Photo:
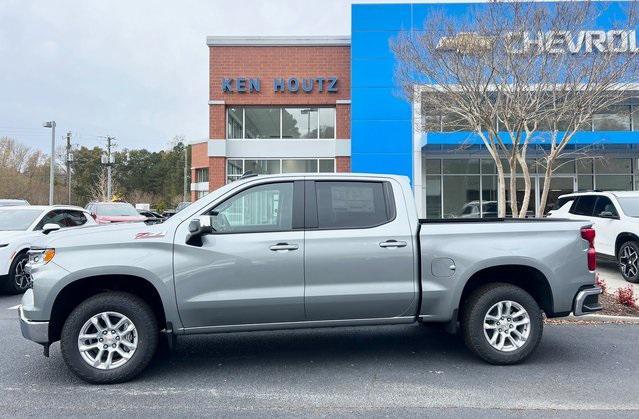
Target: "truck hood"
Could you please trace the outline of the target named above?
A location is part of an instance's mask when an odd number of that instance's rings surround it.
[[[130,222],[142,222],[146,220],[145,216],[140,215],[138,216],[97,216],[96,221],[99,223],[103,223],[107,222],[107,223]]]
[[[116,223],[107,225],[95,225],[73,229],[52,232],[48,235],[42,235],[33,245],[33,247],[53,247],[58,248],[65,247],[113,245],[145,240],[162,240],[169,239],[168,230],[164,224],[147,225],[143,223]]]
[[[33,236],[35,232],[27,231],[0,231],[0,245],[10,243],[14,240],[19,238],[21,239],[25,237]]]

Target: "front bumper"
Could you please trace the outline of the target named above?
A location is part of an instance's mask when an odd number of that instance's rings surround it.
[[[575,316],[580,316],[588,314],[599,311],[603,308],[599,302],[599,296],[602,292],[602,289],[598,287],[591,287],[580,290],[575,297],[574,301],[573,312]]]
[[[32,321],[26,318],[23,311],[22,306],[18,308],[19,313],[21,330],[23,337],[32,341],[45,345],[49,344],[49,321]]]

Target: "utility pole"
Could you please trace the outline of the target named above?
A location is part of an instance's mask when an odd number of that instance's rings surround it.
[[[53,205],[54,197],[54,188],[55,166],[55,132],[56,122],[54,121],[43,122],[43,127],[52,129],[51,145],[50,168],[50,177],[49,182],[50,180],[49,191],[49,205]]]
[[[71,205],[71,163],[73,159],[71,152],[71,133],[69,130],[66,135],[66,166],[67,178],[68,200],[68,204]]]
[[[183,184],[183,202],[188,202],[190,199],[187,200],[187,173],[188,167],[187,169],[188,159],[188,147],[185,143],[184,146],[184,170],[183,177],[184,175]]]
[[[112,167],[114,163],[114,156],[112,156],[111,148],[114,146],[113,141],[116,138],[107,135],[107,155],[102,157],[102,164],[107,166],[107,200],[110,201],[112,200]]]

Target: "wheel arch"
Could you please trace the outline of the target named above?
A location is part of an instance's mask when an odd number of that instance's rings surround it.
[[[623,232],[618,234],[616,239],[615,242],[615,258],[618,258],[618,253],[620,249],[623,244],[624,243],[628,241],[635,241],[639,242],[639,236],[633,233],[627,232]]]
[[[535,300],[546,314],[550,317],[554,314],[554,303],[552,289],[546,275],[538,269],[529,265],[519,264],[509,264],[488,267],[481,269],[470,276],[463,288],[459,301],[459,318],[464,307],[464,303],[475,290],[484,285],[491,283],[507,283],[520,287],[529,293]]]
[[[69,314],[83,301],[92,296],[103,292],[114,291],[128,292],[141,298],[149,304],[155,315],[161,330],[167,326],[167,320],[165,312],[165,304],[157,288],[148,280],[139,276],[123,274],[104,274],[84,277],[69,283],[58,292],[51,308],[49,327],[49,339],[51,343],[60,339],[61,330]]]

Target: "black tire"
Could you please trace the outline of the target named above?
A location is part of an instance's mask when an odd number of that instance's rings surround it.
[[[24,293],[29,288],[29,282],[24,277],[20,279],[18,270],[22,269],[28,258],[26,251],[24,251],[16,255],[9,269],[9,273],[5,282],[0,285],[0,287],[3,293],[12,295]]]
[[[461,322],[462,334],[467,347],[474,353],[491,364],[504,365],[514,364],[522,361],[530,355],[537,347],[541,339],[543,331],[543,318],[541,309],[531,295],[521,288],[507,283],[493,283],[481,287],[474,291],[463,303]],[[527,338],[521,346],[509,352],[499,350],[491,345],[484,331],[484,323],[485,317],[493,306],[502,301],[510,301],[520,304],[526,311],[530,320]],[[509,339],[510,344],[515,343]],[[497,333],[495,330],[490,333]]]
[[[67,365],[79,378],[90,383],[103,384],[121,383],[130,380],[139,374],[146,368],[156,352],[158,344],[159,329],[155,315],[149,305],[142,299],[134,295],[123,292],[105,292],[94,296],[84,301],[73,310],[64,323],[60,341],[62,355]],[[93,316],[103,312],[115,312],[120,313],[130,319],[137,330],[137,347],[129,360],[121,366],[111,369],[99,369],[90,365],[83,359],[78,346],[78,338],[83,325]]]
[[[625,280],[632,283],[639,283],[639,260],[636,259],[639,257],[639,244],[635,241],[627,241],[620,246],[617,257],[618,264],[620,273]],[[626,254],[634,254],[634,260],[627,260]]]

